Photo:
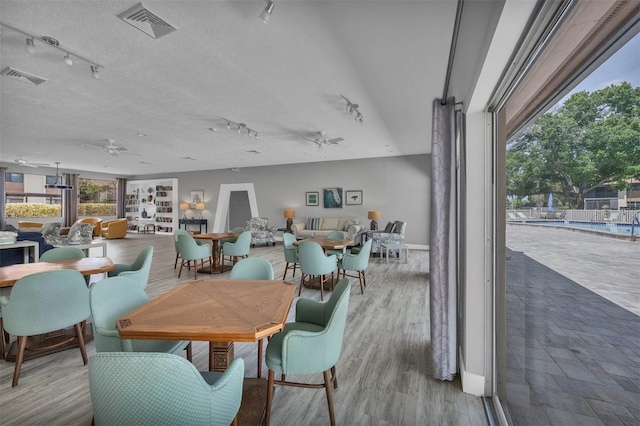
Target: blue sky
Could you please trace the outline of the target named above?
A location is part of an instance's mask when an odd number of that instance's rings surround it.
[[[618,84],[624,81],[628,82],[634,87],[640,86],[640,34],[638,34],[613,55],[588,77],[579,84],[572,92],[585,91],[590,92],[604,88],[612,84]]]

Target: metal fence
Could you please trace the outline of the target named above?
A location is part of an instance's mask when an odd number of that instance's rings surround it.
[[[640,215],[640,210],[555,210],[551,213],[543,210],[522,209],[524,210],[507,210],[507,221],[537,220],[562,220],[571,221],[594,222],[631,223],[635,215]]]

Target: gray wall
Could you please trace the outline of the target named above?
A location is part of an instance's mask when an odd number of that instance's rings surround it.
[[[253,183],[260,216],[269,218],[270,225],[283,228],[286,223],[283,213],[284,209],[295,209],[294,222],[302,221],[307,217],[358,217],[369,229],[368,210],[381,210],[382,216],[379,226],[384,227],[387,221],[400,220],[407,222],[405,242],[411,244],[428,244],[429,229],[431,155],[413,155],[372,159],[243,168],[238,173],[227,169],[160,175],[144,175],[131,177],[131,179],[178,178],[179,202],[188,201],[190,190],[204,190],[206,208],[203,212],[203,217],[209,220],[209,230],[213,225],[220,184]],[[335,209],[326,209],[322,206],[305,206],[305,192],[312,191],[321,192],[328,187],[341,187],[345,190],[363,190],[363,204]]]

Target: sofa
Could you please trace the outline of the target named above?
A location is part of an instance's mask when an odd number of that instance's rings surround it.
[[[331,231],[343,231],[347,233],[347,238],[353,240],[362,232],[364,228],[359,222],[359,218],[355,217],[320,217],[318,218],[307,218],[305,222],[293,223],[291,227],[292,233],[297,239],[313,237],[326,237]]]
[[[128,227],[128,221],[125,217],[120,219],[115,219],[111,220],[103,221],[101,225],[101,234],[103,238],[110,239],[124,238],[126,235]]]

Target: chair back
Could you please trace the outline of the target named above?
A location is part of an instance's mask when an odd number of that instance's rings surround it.
[[[211,254],[211,248],[208,244],[204,245],[198,245],[194,238],[189,234],[178,234],[178,244],[180,256],[184,261],[197,260],[209,257]]]
[[[235,243],[224,243],[223,248],[223,252],[225,256],[244,256],[248,254],[250,250],[251,240],[251,236],[252,236],[250,231],[244,231],[238,237]]]
[[[220,247],[222,248],[224,244],[224,243],[229,242],[234,243],[236,242],[238,237],[231,237],[229,238],[225,238],[220,240]],[[238,234],[242,234],[245,230],[245,228],[241,227],[235,227],[229,231],[229,233]]]
[[[327,238],[334,239],[345,239],[347,234],[346,232],[342,231],[332,231],[327,234]]]
[[[317,243],[313,241],[302,241],[298,247],[298,260],[302,273],[308,275],[324,275],[335,271],[337,264],[337,260],[336,255],[326,256],[321,246]]]
[[[48,250],[41,255],[38,261],[43,262],[48,262],[66,260],[80,259],[85,258],[85,254],[80,248],[76,247],[59,247]]]
[[[90,289],[88,298],[94,327],[94,336],[97,352],[118,352],[124,349],[117,330],[116,323],[117,319],[149,301],[149,297],[141,287],[133,279],[123,276],[117,276],[108,278],[93,284]]]
[[[178,230],[174,230],[173,234],[174,242],[174,246],[176,253],[179,253],[179,249],[178,238],[179,235],[190,235],[189,232],[183,229],[176,229]]]
[[[358,254],[345,254],[341,261],[341,265],[342,269],[353,271],[364,271],[368,266],[373,240],[369,238]]]
[[[287,232],[283,234],[283,242],[285,261],[291,263],[298,263],[298,248],[292,244],[296,241],[296,237],[292,234]]]
[[[146,288],[148,283],[154,250],[153,246],[149,245],[144,248],[139,254],[133,264],[129,265],[121,265],[125,267],[116,274],[110,275],[125,276],[132,279],[137,282],[142,289]],[[120,265],[116,265],[116,269],[120,269]]]
[[[234,265],[230,274],[230,279],[262,280],[274,280],[274,275],[273,268],[270,262],[265,259],[257,257],[252,257],[250,258],[242,259]]]
[[[11,289],[8,303],[2,307],[3,322],[4,328],[8,333],[19,336],[32,336],[63,329],[86,320],[91,314],[89,306],[89,292],[82,274],[74,270],[55,270],[28,275],[18,280]]]
[[[95,422],[96,426],[105,425],[152,425],[167,424],[184,425],[207,424],[228,426],[236,416],[240,407],[244,375],[244,363],[242,358],[235,358],[224,373],[201,373],[187,360],[177,355],[153,353],[97,353],[89,359],[89,384]]]

